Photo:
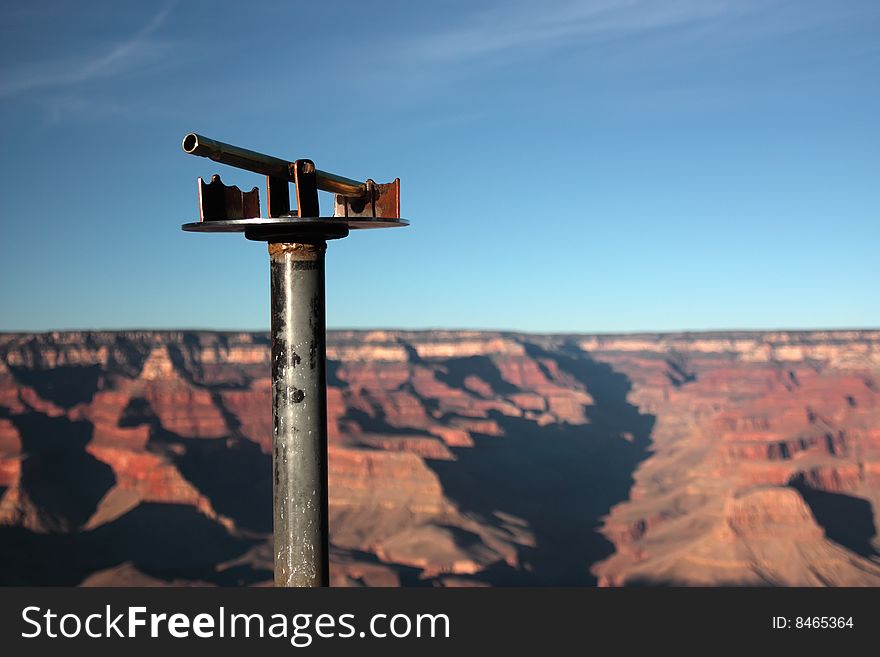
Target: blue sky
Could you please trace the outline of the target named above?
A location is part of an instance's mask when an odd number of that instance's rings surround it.
[[[226,184],[262,185],[261,177],[186,155],[179,148],[189,130],[276,156],[315,159],[318,167],[354,178],[402,179],[402,210],[412,227],[355,234],[328,249],[328,324],[332,327],[459,327],[571,332],[744,328],[880,327],[880,4],[875,2],[710,0],[541,2],[213,2],[4,2],[0,11],[0,142],[2,146],[0,266],[0,331],[87,328],[180,328],[265,329],[268,325],[268,262],[265,246],[237,236],[181,233],[179,224],[196,219],[196,177],[221,173]]]

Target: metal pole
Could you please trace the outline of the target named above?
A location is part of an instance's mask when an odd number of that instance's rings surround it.
[[[320,240],[313,243],[270,243],[272,365],[274,426],[273,437],[273,468],[275,587],[312,587],[329,586],[327,430],[326,392],[325,241]]]

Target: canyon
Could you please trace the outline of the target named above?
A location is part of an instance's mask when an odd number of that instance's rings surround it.
[[[827,586],[880,586],[880,330],[540,335],[504,332],[374,330],[329,332],[328,362],[331,577],[334,586]],[[0,335],[0,584],[73,586],[272,585],[270,344],[266,333],[200,331],[76,331]]]

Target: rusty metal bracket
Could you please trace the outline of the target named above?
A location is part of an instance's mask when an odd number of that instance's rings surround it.
[[[206,184],[202,178],[198,178],[200,221],[217,221],[258,218],[260,214],[259,191],[255,186],[250,192],[243,192],[236,186],[227,186],[221,182],[220,176],[216,174],[212,176],[211,182]]]
[[[320,215],[316,169],[313,161],[305,159],[297,159],[291,166],[296,188],[297,212],[299,217],[317,217]]]
[[[280,178],[272,176],[267,176],[267,195],[268,217],[276,217],[289,216],[291,212],[290,203],[289,185],[287,178]]]
[[[393,182],[385,184],[377,184],[371,179],[366,180],[367,194],[363,196],[355,198],[339,194],[335,195],[334,216],[349,218],[400,218],[400,179],[396,178]]]

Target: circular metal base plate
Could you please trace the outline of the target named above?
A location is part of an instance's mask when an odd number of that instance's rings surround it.
[[[362,229],[400,227],[409,226],[409,221],[402,219],[376,218],[356,218],[352,219],[332,217],[302,218],[260,218],[206,221],[182,224],[182,230],[190,232],[245,232],[254,229],[268,229],[274,232],[289,231],[295,233],[301,230],[312,232],[319,232],[325,228],[334,233],[343,227],[351,230]]]

